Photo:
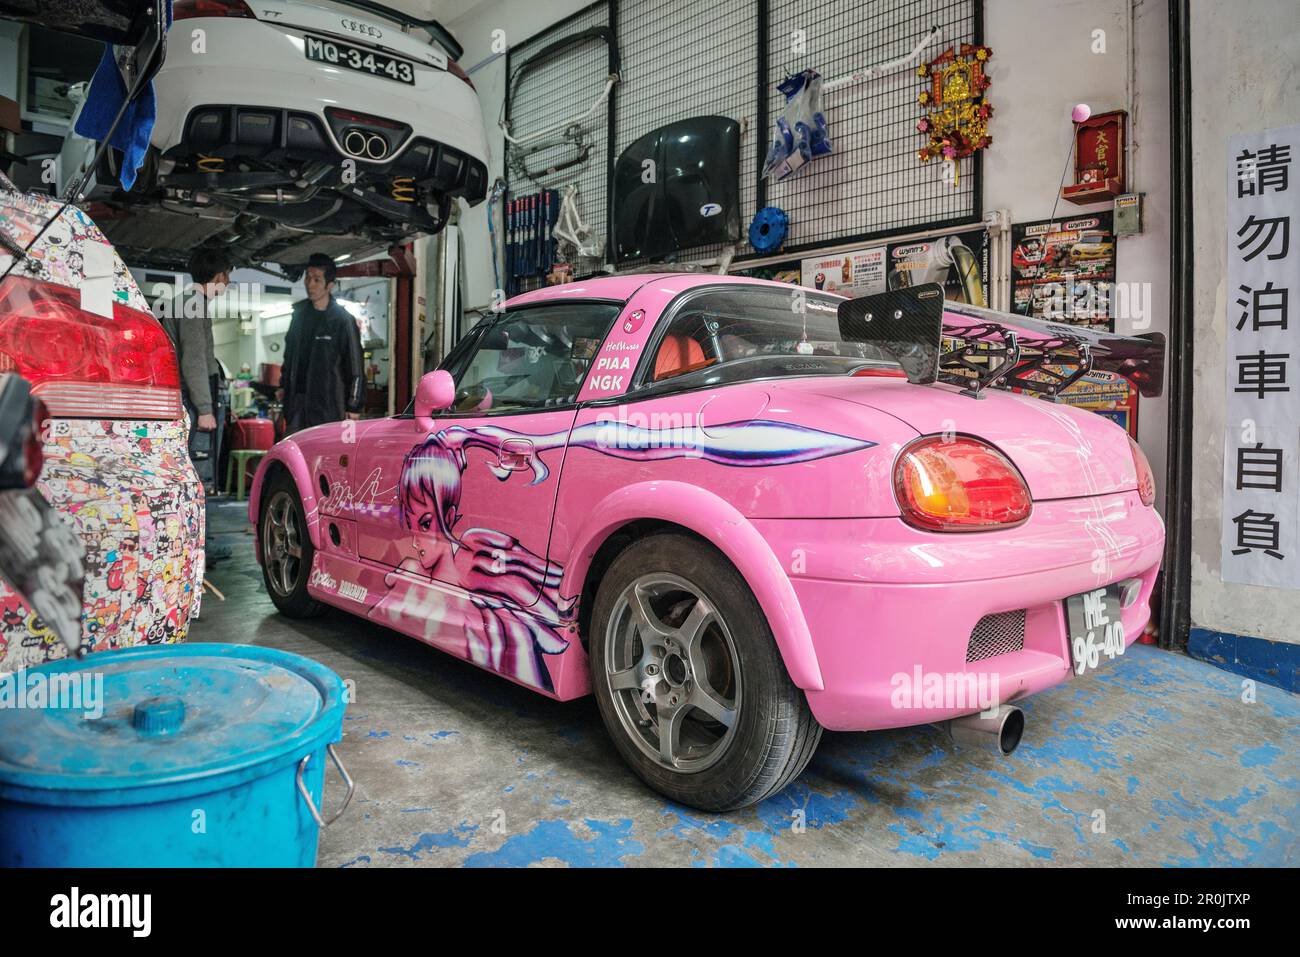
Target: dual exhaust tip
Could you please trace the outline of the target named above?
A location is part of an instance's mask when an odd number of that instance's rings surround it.
[[[389,153],[389,143],[382,135],[355,128],[345,131],[342,142],[345,151],[352,156],[372,160],[383,160]]]
[[[1022,738],[1026,720],[1022,709],[1009,705],[1000,705],[996,710],[957,718],[943,723],[939,726],[947,731],[954,742],[961,746],[977,747],[1007,756],[1016,750]]]

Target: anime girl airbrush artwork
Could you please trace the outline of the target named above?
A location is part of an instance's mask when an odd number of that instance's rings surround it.
[[[645,461],[692,456],[725,466],[769,466],[794,463],[871,447],[874,443],[776,421],[752,420],[711,427],[706,431],[696,424],[654,429],[615,420],[599,421],[548,435],[529,435],[488,425],[475,428],[451,427],[432,434],[406,455],[397,489],[400,521],[412,534],[415,557],[405,559],[387,580],[391,592],[373,608],[370,616],[381,619],[411,605],[402,583],[412,575],[465,588],[478,616],[466,616],[462,657],[528,685],[550,691],[554,688],[542,655],[558,655],[568,647],[578,597],[559,594],[563,568],[528,549],[508,533],[488,528],[459,529],[462,478],[469,465],[468,450],[480,447],[490,454],[485,464],[501,482],[508,481],[516,471],[530,471],[532,486],[547,480],[551,473],[541,454],[566,446],[588,449],[616,457]],[[521,444],[529,450],[515,470],[500,465],[501,453]]]

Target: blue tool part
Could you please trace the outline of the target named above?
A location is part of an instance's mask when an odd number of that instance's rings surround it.
[[[750,244],[758,253],[769,253],[779,249],[785,239],[788,227],[788,217],[784,210],[773,206],[768,206],[759,210],[751,223],[748,233]]]

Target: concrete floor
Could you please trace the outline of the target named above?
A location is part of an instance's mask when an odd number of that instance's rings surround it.
[[[232,543],[236,555],[210,569],[209,578],[227,597],[206,596],[190,640],[244,642],[286,649],[319,660],[356,685],[339,754],[358,783],[353,806],[321,837],[320,866],[533,866],[1140,865],[1300,865],[1300,696],[1257,684],[1254,703],[1243,703],[1243,678],[1182,655],[1136,645],[1121,662],[1028,700],[1025,742],[1011,758],[957,749],[939,732],[928,728],[869,734],[827,733],[802,779],[774,798],[741,812],[713,817],[670,803],[647,789],[625,768],[605,734],[593,699],[558,704],[405,637],[336,611],[306,623],[281,618],[265,595],[243,503],[212,502],[208,519],[219,540]],[[331,771],[324,804],[335,808],[341,792]]]

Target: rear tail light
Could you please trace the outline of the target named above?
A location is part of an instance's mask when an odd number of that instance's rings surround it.
[[[1128,436],[1129,443],[1133,458],[1137,476],[1137,489],[1143,505],[1150,507],[1154,504],[1156,492],[1154,475],[1148,459],[1142,449],[1132,437]]]
[[[203,17],[226,18],[255,18],[249,6],[241,0],[173,0],[173,20]]]
[[[449,59],[447,68],[449,73],[457,77],[467,84],[471,90],[476,90],[473,81],[465,71],[453,60]]]
[[[153,315],[114,302],[112,318],[80,309],[80,290],[24,278],[9,277],[0,286],[0,371],[16,371],[32,383],[32,394],[41,398],[51,414],[57,417],[179,419],[181,412],[178,371],[172,342]]]
[[[1029,516],[1032,505],[1027,486],[1017,469],[1002,453],[987,443],[972,437],[958,435],[950,440],[934,435],[919,438],[903,448],[895,465],[894,479],[895,490],[903,519],[912,526],[929,531],[955,532],[988,530],[1021,525]]]

